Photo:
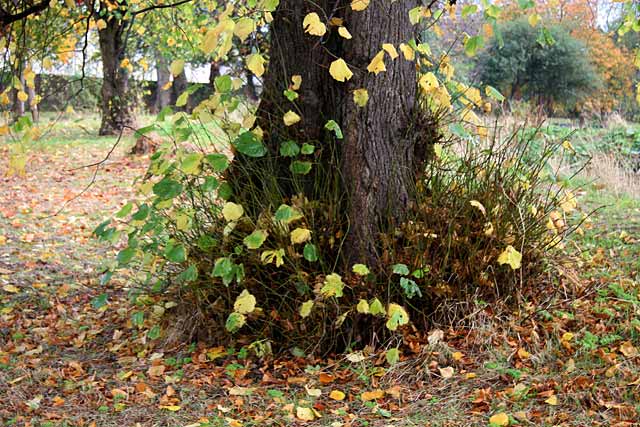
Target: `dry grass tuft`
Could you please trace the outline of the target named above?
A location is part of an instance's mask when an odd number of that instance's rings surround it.
[[[640,198],[640,173],[633,171],[633,159],[627,158],[621,158],[614,154],[597,153],[593,157],[588,166],[583,173],[587,179],[596,181],[608,190],[618,196],[622,194],[626,194],[635,198]]]

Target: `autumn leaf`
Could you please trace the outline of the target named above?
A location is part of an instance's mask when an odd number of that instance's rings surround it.
[[[307,229],[303,228],[297,228],[292,231],[290,235],[291,243],[294,244],[298,244],[303,243],[310,240],[311,238],[311,231]]]
[[[508,426],[510,421],[509,422],[509,417],[506,413],[502,412],[501,412],[490,417],[489,422],[491,426],[501,427],[504,426]]]
[[[229,222],[236,221],[243,216],[244,210],[242,206],[232,202],[228,202],[223,206],[222,213],[226,221]]]
[[[297,407],[296,410],[296,417],[301,420],[304,421],[312,421],[316,418],[314,412],[311,408],[301,407]]]
[[[367,104],[369,100],[369,95],[367,89],[362,88],[360,89],[356,89],[353,94],[354,102],[360,107],[365,107]]]
[[[351,9],[354,11],[362,11],[366,9],[369,6],[370,0],[352,0],[351,5]]]
[[[514,270],[521,268],[522,254],[516,250],[512,245],[508,245],[504,251],[499,255],[498,259],[498,263],[502,265],[507,264]]]
[[[303,21],[303,27],[306,33],[313,35],[319,36],[323,36],[326,32],[326,26],[323,22],[322,23],[318,14],[313,12],[306,15]]]
[[[265,69],[264,65],[266,61],[260,54],[256,53],[249,56],[246,60],[246,67],[253,73],[258,77],[260,77],[265,73]]]
[[[384,61],[384,50],[381,50],[372,60],[370,64],[368,65],[367,70],[371,73],[377,75],[381,72],[386,72],[386,67]]]
[[[340,36],[346,39],[352,39],[352,35],[351,34],[346,27],[342,26],[341,26],[338,28],[338,32]]]
[[[370,391],[362,393],[360,397],[362,401],[370,401],[374,400],[381,399],[384,397],[384,391],[377,389],[379,390]]]
[[[237,298],[234,304],[234,311],[238,313],[245,314],[251,313],[255,310],[256,302],[256,298],[252,295],[245,289]]]
[[[292,111],[288,111],[283,117],[284,124],[287,126],[291,126],[301,121],[301,117],[299,115]]]
[[[344,400],[346,396],[345,393],[339,390],[332,390],[329,395],[329,398],[333,400],[340,401]]]
[[[343,82],[347,81],[351,79],[353,75],[346,62],[341,58],[339,58],[331,63],[330,68],[330,73],[333,78],[338,81]]]

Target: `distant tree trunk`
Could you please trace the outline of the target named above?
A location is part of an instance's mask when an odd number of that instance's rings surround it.
[[[136,121],[134,113],[134,95],[129,86],[129,72],[126,67],[122,67],[122,61],[126,58],[125,51],[125,32],[128,27],[128,22],[113,17],[108,20],[105,28],[99,30],[99,41],[103,70],[103,75],[101,109],[102,117],[99,135],[115,135],[127,128],[136,126]]]
[[[15,120],[25,115],[25,102],[19,98],[19,94],[21,90],[17,89],[13,89],[12,94],[12,99],[13,103],[12,108],[13,115]],[[14,76],[19,76],[20,84],[22,88],[22,91],[26,90],[24,75],[25,65],[20,52],[18,52],[16,60],[14,66]]]
[[[173,85],[172,87],[173,89],[172,104],[175,104],[178,98],[183,92],[187,90],[188,86],[188,81],[184,69],[180,74],[174,77]],[[188,105],[183,107],[175,107],[179,111],[188,111]]]
[[[350,1],[320,0],[313,2],[282,0],[274,15],[271,31],[270,64],[266,75],[258,113],[258,124],[266,131],[265,142],[274,153],[280,141],[292,138],[299,143],[325,141],[332,136],[324,127],[328,120],[335,120],[344,131],[344,139],[337,142],[339,161],[333,166],[341,172],[342,188],[349,201],[343,210],[350,224],[343,259],[346,263],[363,262],[374,267],[379,256],[379,234],[404,219],[412,200],[416,174],[425,162],[426,145],[433,142],[420,137],[426,134],[412,127],[416,122],[417,80],[415,63],[399,57],[392,61],[385,53],[386,71],[377,75],[367,72],[367,66],[385,42],[397,46],[414,38],[413,27],[409,21],[409,11],[420,4],[420,0],[400,0],[393,2],[372,2],[365,11],[351,11]],[[353,36],[350,41],[342,38],[333,30],[322,39],[304,33],[302,21],[309,12],[342,19]],[[327,71],[335,56],[344,58],[354,73],[353,79],[343,83],[334,80]],[[292,75],[302,75],[302,85],[294,106],[281,94],[290,84]],[[353,90],[367,88],[370,98],[366,108],[357,107],[353,100]],[[289,128],[283,127],[283,114],[291,108],[302,117],[302,122]],[[332,161],[326,156],[322,162]],[[239,162],[250,160],[240,157]]]
[[[154,102],[154,106],[155,114],[171,104],[171,97],[172,93],[171,90],[164,87],[170,82],[171,76],[168,61],[160,54],[158,54],[156,59],[157,73],[157,85]]]
[[[210,65],[209,78],[209,82],[212,88],[214,88],[215,83],[215,79],[220,76],[220,64],[216,61],[212,61]]]
[[[27,90],[29,107],[32,117],[32,121],[35,123],[39,122],[40,117],[38,105],[36,101],[37,96],[36,92],[35,87],[28,87]]]

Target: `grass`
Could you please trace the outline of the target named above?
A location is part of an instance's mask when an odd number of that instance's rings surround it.
[[[496,319],[489,305],[480,308],[467,327],[445,327],[430,340],[408,335],[401,362],[390,369],[380,351],[323,359],[295,356],[275,360],[254,358],[246,347],[223,348],[211,343],[189,343],[168,349],[151,332],[158,319],[138,317],[131,276],[119,275],[106,285],[100,284],[100,266],[111,261],[116,251],[96,243],[90,232],[102,219],[136,196],[129,183],[145,169],[146,157],[133,158],[126,154],[130,138],[105,163],[88,191],[79,193],[92,179],[94,169],[80,167],[104,159],[115,139],[93,137],[97,120],[81,118],[61,122],[49,135],[30,147],[26,176],[5,177],[6,160],[0,161],[0,419],[1,425],[62,426],[249,426],[315,425],[320,426],[487,426],[490,415],[505,412],[513,425],[532,426],[636,425],[640,412],[640,296],[638,290],[640,263],[640,197],[612,189],[588,176],[579,176],[575,183],[583,187],[573,222],[595,211],[565,246],[566,260],[551,267],[549,284],[541,284],[538,300],[534,297],[507,318]],[[151,306],[158,315],[172,309],[150,298],[136,303]],[[298,417],[298,408],[315,408],[314,421],[304,422]],[[345,392],[345,400],[330,398],[331,391]],[[366,393],[381,392],[381,397],[369,401]],[[6,159],[7,145],[0,145],[0,158]],[[52,216],[67,201],[71,201],[60,214]],[[106,304],[96,304],[104,296]]]

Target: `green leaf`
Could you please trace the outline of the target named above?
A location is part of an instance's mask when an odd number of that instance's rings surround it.
[[[290,89],[288,89],[284,91],[284,95],[288,100],[293,102],[294,101],[299,97],[298,93]]]
[[[239,313],[234,312],[229,315],[225,323],[225,327],[229,332],[234,333],[238,331],[246,322],[246,319],[244,315]]]
[[[392,266],[392,270],[394,274],[405,275],[409,275],[410,272],[407,266],[404,264],[399,263]]]
[[[289,206],[285,204],[281,204],[278,208],[275,213],[274,217],[276,221],[286,222],[287,224],[297,220],[303,218],[303,215],[295,208]]]
[[[386,359],[390,366],[391,365],[395,365],[400,359],[400,353],[398,348],[393,348],[386,351]]]
[[[190,175],[196,174],[199,170],[199,169],[203,156],[201,153],[190,153],[183,158],[181,164],[181,169],[183,173]]]
[[[147,218],[148,215],[150,211],[150,207],[146,204],[144,204],[139,207],[138,211],[134,214],[133,213],[132,219],[136,221],[141,221]]]
[[[386,314],[385,310],[382,304],[378,298],[375,298],[370,305],[369,312],[373,315],[382,315]]]
[[[127,216],[132,210],[133,206],[134,205],[130,202],[126,204],[115,214],[116,218],[123,218]]]
[[[133,313],[131,317],[132,323],[134,325],[138,327],[142,326],[144,322],[144,313],[139,311]]]
[[[98,310],[103,307],[106,306],[108,299],[108,294],[104,293],[92,299],[91,304],[94,309]]]
[[[148,331],[147,336],[150,340],[154,340],[159,338],[160,336],[161,329],[160,329],[159,325],[155,325]]]
[[[475,56],[478,50],[484,46],[484,38],[480,35],[467,38],[464,43],[464,51],[467,56],[471,57]]]
[[[505,97],[495,88],[489,85],[487,85],[485,89],[486,94],[493,99],[499,102],[505,101]]]
[[[133,258],[134,257],[136,252],[135,248],[134,248],[129,247],[124,249],[119,252],[116,258],[120,265],[128,264]]]
[[[311,171],[312,167],[312,163],[308,161],[295,161],[291,163],[290,168],[291,172],[295,174],[305,175],[309,173]]]
[[[339,125],[333,120],[329,120],[325,125],[325,129],[329,130],[334,132],[337,139],[343,139],[343,134]]]
[[[229,160],[226,155],[218,153],[210,154],[205,157],[205,161],[211,166],[214,171],[219,173],[224,171],[228,168],[229,164]]]
[[[182,193],[183,189],[182,184],[176,181],[166,177],[160,181],[153,186],[153,191],[160,199],[165,200],[173,199],[177,196]]]
[[[228,75],[224,75],[215,78],[214,83],[216,91],[220,93],[227,93],[231,91],[232,87],[232,80],[230,76]]]
[[[313,154],[315,150],[315,146],[307,143],[304,143],[302,147],[301,152],[302,154],[307,155]]]
[[[300,148],[298,144],[294,141],[290,140],[286,140],[288,141],[283,142],[280,147],[280,154],[285,157],[293,157],[297,156],[300,152]]]
[[[243,242],[248,249],[256,249],[260,248],[268,236],[267,232],[262,230],[255,230],[255,231],[243,239]]]
[[[314,244],[310,243],[307,243],[304,248],[303,253],[305,259],[310,262],[314,262],[318,260],[318,252],[317,248]]]
[[[416,295],[422,298],[422,294],[416,282],[411,279],[404,277],[400,278],[400,284],[403,290],[405,295],[408,299],[412,299]]]
[[[174,245],[169,243],[165,249],[164,255],[166,259],[172,262],[179,263],[186,261],[186,251],[183,245],[181,244]]]
[[[473,5],[465,5],[462,10],[461,14],[462,18],[466,18],[469,15],[476,13],[478,11],[478,7],[479,6],[471,4]]]
[[[189,267],[179,274],[176,278],[178,282],[183,283],[193,282],[193,281],[197,280],[198,276],[198,270],[196,266],[194,265],[190,265]]]
[[[237,151],[250,157],[263,157],[267,152],[267,150],[263,143],[261,142],[253,132],[244,132],[232,143],[237,150]]]

